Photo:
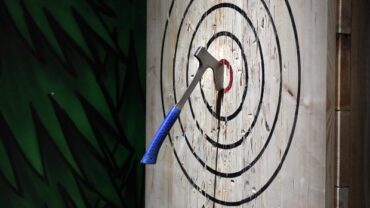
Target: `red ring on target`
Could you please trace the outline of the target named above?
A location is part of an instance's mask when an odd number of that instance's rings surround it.
[[[231,88],[233,83],[233,71],[231,66],[229,62],[225,59],[222,59],[218,62],[222,65],[225,65],[227,67],[228,71],[230,77],[229,82],[226,88],[224,88],[224,94],[225,94],[230,91]]]

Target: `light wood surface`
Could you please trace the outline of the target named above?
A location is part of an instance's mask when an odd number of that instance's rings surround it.
[[[193,93],[190,99],[191,103],[185,105],[180,116],[181,122],[175,123],[160,152],[156,166],[146,166],[146,207],[223,207],[227,205],[264,208],[278,207],[319,208],[331,203],[331,197],[326,193],[333,193],[328,186],[327,176],[333,173],[327,170],[328,144],[332,144],[333,139],[326,139],[333,135],[334,119],[334,80],[327,78],[334,72],[335,42],[333,1],[311,0],[297,0],[293,1],[277,0],[272,1],[250,0],[217,1],[209,0],[152,0],[148,2],[147,79],[147,141],[148,143],[164,117],[186,89],[186,79],[190,81],[198,66],[198,62],[193,55],[197,47],[206,45],[212,36],[226,30],[237,37],[245,53],[247,68],[243,60],[243,54],[236,41],[229,37],[220,36],[209,45],[209,52],[218,59],[227,58],[233,67],[234,81],[230,92],[223,96],[220,116],[232,115],[242,101],[244,89],[248,88],[240,111],[235,117],[220,122],[212,115],[204,101],[208,102],[212,110],[216,111],[217,93],[214,89],[212,70],[207,71],[200,84]],[[240,145],[227,149],[213,145],[207,140],[206,135],[215,142],[228,145],[243,139]],[[203,14],[205,19],[196,27]],[[226,74],[225,83],[230,77]],[[195,38],[191,44],[193,33]],[[200,88],[204,93],[204,100]]]

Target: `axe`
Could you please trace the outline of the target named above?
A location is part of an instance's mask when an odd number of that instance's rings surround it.
[[[165,138],[175,122],[179,116],[182,108],[186,102],[189,98],[192,92],[197,84],[201,79],[206,69],[211,68],[213,71],[215,85],[215,89],[218,91],[223,90],[224,70],[223,65],[210,54],[204,47],[201,47],[196,50],[195,55],[199,62],[199,67],[194,78],[185,92],[182,96],[179,102],[172,108],[163,121],[153,137],[149,146],[141,161],[142,164],[155,164],[156,162],[158,153],[162,145]]]

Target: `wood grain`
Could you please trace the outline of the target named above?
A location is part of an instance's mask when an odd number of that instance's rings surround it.
[[[335,110],[337,105],[336,102],[336,49],[336,42],[335,40],[337,28],[337,0],[328,1],[328,16],[327,23],[328,21],[327,41],[327,45],[328,49],[327,54],[327,82],[326,86],[327,96],[327,109],[326,116],[327,114],[326,133],[327,131],[326,140],[327,138],[326,147],[326,194],[326,207],[330,208],[335,206],[335,191],[336,167],[335,163],[336,155],[336,112]]]
[[[172,0],[148,0],[147,81],[147,143],[162,120],[165,113],[174,105],[186,88],[197,68],[198,62],[193,55],[197,46],[206,46],[211,37],[220,34],[209,46],[209,52],[218,59],[225,58],[230,62],[234,70],[234,82],[230,92],[223,97],[220,115],[226,118],[238,109],[239,103],[243,103],[240,111],[234,118],[226,119],[220,122],[210,111],[216,111],[217,93],[214,89],[212,70],[207,71],[202,80],[183,109],[179,120],[174,126],[159,154],[157,165],[146,167],[146,207],[223,207],[228,204],[243,207],[280,207],[319,208],[329,204],[332,197],[327,197],[326,193],[332,193],[327,176],[333,173],[327,170],[328,152],[331,148],[334,122],[334,82],[333,77],[335,62],[335,11],[333,1],[309,0],[284,1],[239,0],[229,1],[214,0],[175,1],[171,10]],[[236,143],[234,147],[229,149],[211,144],[207,139],[206,134],[216,142],[226,145]],[[226,35],[223,31],[230,31],[238,40]],[[244,65],[243,50],[248,65]],[[215,5],[219,5],[219,9],[211,10]],[[203,14],[204,20],[197,26]],[[247,94],[243,95],[247,85]],[[226,73],[225,82],[229,79]]]

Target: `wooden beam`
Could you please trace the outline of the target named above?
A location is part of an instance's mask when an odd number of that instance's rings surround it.
[[[336,207],[365,207],[364,181],[364,141],[367,139],[364,134],[365,130],[364,122],[365,100],[365,72],[366,48],[364,44],[366,33],[368,5],[367,1],[361,0],[338,0],[338,16],[337,39],[337,44],[336,101],[337,118],[336,119],[337,126],[336,131],[336,183],[335,185],[337,190],[336,199]]]

